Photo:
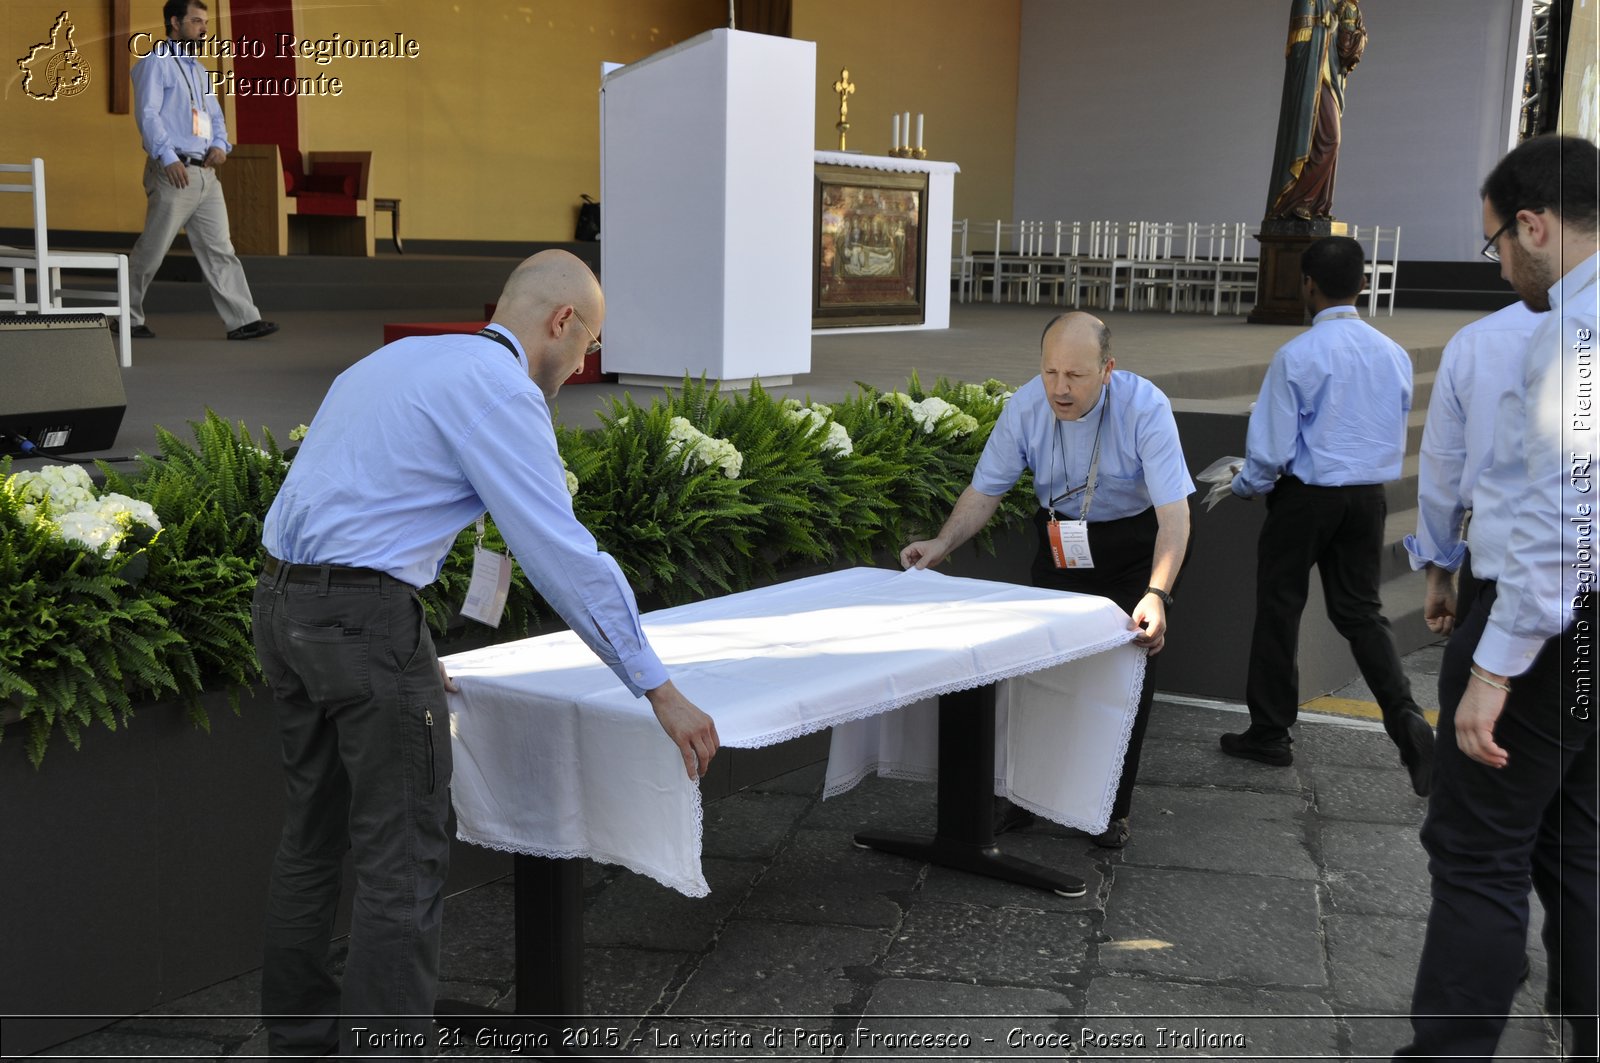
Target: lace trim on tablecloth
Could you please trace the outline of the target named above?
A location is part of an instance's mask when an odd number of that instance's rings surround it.
[[[475,834],[457,825],[457,840],[495,851],[553,859],[572,859],[587,858],[597,862],[624,867],[690,897],[697,898],[708,896],[711,891],[702,874],[696,879],[684,878],[596,848],[557,849],[492,840]],[[703,806],[699,790],[695,787],[693,802],[695,852],[693,858],[695,867],[700,867],[702,860]]]

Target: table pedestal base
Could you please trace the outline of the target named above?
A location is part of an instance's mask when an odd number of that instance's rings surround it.
[[[995,686],[991,685],[942,695],[939,704],[938,804],[936,833],[932,836],[895,832],[860,832],[853,837],[857,845],[1054,892],[1067,897],[1080,897],[1087,891],[1084,881],[1001,852],[994,843],[993,810]]]

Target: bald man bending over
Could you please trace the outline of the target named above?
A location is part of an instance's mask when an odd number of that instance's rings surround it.
[[[395,1044],[429,1045],[439,968],[440,928],[449,850],[451,744],[444,691],[455,688],[439,665],[416,591],[435,579],[459,532],[488,510],[538,592],[633,693],[646,697],[691,777],[704,772],[719,746],[714,722],[676,690],[642,631],[634,595],[618,567],[574,516],[547,404],[598,343],[606,308],[598,282],[579,258],[550,250],[526,260],[510,275],[491,325],[476,334],[401,339],[365,357],[335,379],[264,522],[266,555],[253,604],[254,642],[275,702],[286,772],[287,814],[270,881],[261,1005],[273,1054],[396,1054]],[[345,851],[354,852],[354,911],[342,988],[329,969],[329,947]]]

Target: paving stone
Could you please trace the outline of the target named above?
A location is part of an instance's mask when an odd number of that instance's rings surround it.
[[[1337,912],[1398,915],[1425,919],[1431,902],[1430,885],[1426,854],[1418,841],[1416,825],[1324,821],[1321,832],[1322,857],[1333,908]]]
[[[1315,883],[1264,876],[1122,867],[1115,870],[1097,962],[1104,970],[1203,980],[1242,980],[1262,986],[1323,986],[1326,980]]]
[[[1332,1010],[1320,994],[1301,991],[1184,984],[1128,976],[1108,976],[1095,978],[1089,986],[1083,1026],[1108,1034],[1133,1033],[1141,1036],[1144,1048],[1159,1056],[1186,1054],[1227,1055],[1231,1046],[1241,1055],[1257,1058],[1337,1055],[1339,1030]],[[1107,1054],[1136,1054],[1137,1048],[1125,1046],[1121,1050],[1107,1049]],[[1199,1028],[1214,1036],[1209,1038],[1194,1032]]]
[[[215,1041],[225,1044],[247,1040],[263,1027],[260,1017],[260,971],[255,970],[161,1005],[142,1017],[128,1020],[130,1029],[146,1024],[151,1031],[166,1037]]]
[[[820,796],[826,773],[826,760],[805,766],[753,785],[751,788],[754,792],[795,794],[812,797]]]
[[[796,795],[745,791],[708,803],[704,809],[703,856],[739,860],[767,858],[776,853],[801,812],[812,803],[812,798]]]
[[[508,879],[499,881],[455,896],[446,900],[441,943],[441,978],[448,980],[477,981],[513,981],[515,974],[513,889]]]
[[[1334,915],[1327,917],[1325,927],[1332,996],[1346,1011],[1394,1014],[1408,1013],[1426,928],[1425,920],[1377,915]]]
[[[1144,811],[1142,790],[1174,786],[1194,788],[1209,787],[1246,790],[1257,792],[1299,794],[1303,787],[1299,758],[1289,768],[1280,768],[1225,755],[1218,744],[1221,731],[1213,728],[1203,742],[1153,737],[1148,731],[1142,747],[1138,781],[1131,813],[1135,824]],[[1236,725],[1241,728],[1249,724],[1246,720]],[[1232,727],[1234,722],[1225,722],[1223,726]]]
[[[1351,1059],[1389,1060],[1396,1050],[1410,1043],[1412,1036],[1411,1026],[1407,1015],[1375,1016],[1345,1018],[1350,1031]],[[1499,1060],[1560,1059],[1559,1051],[1542,1019],[1512,1019],[1502,1034],[1494,1059]]]
[[[645,1015],[660,1002],[662,994],[693,954],[686,952],[667,952],[630,948],[591,948],[584,951],[584,1002],[586,1015],[614,1017],[618,1026],[623,1018]]]
[[[1308,767],[1303,775],[1314,794],[1316,813],[1329,818],[1374,823],[1406,824],[1415,832],[1420,826],[1427,809],[1427,799],[1416,796],[1412,790],[1408,773],[1400,768],[1353,768],[1330,764]]]
[[[1002,852],[1084,880],[1086,895],[1070,899],[1050,891],[935,865],[926,865],[926,875],[917,893],[917,903],[936,902],[998,908],[1018,908],[1045,911],[1068,911],[1098,908],[1101,904],[1108,852],[1094,846],[1080,833],[1042,822],[1038,825],[1002,835],[997,842]]]
[[[1391,767],[1397,772],[1404,772],[1397,748],[1382,729],[1358,728],[1306,719],[1296,725],[1293,731],[1296,764],[1314,770],[1318,767],[1332,765],[1373,769]]]
[[[882,967],[886,975],[939,978],[1049,988],[1062,988],[1084,973],[1095,920],[1087,913],[1044,912],[1025,909],[919,902],[907,916]]]
[[[1148,790],[1137,805],[1130,842],[1123,851],[1123,864],[1225,871],[1258,868],[1273,876],[1314,880],[1320,873],[1305,844],[1304,804],[1300,795],[1254,793],[1182,788],[1162,788]]]
[[[701,864],[712,893],[707,898],[689,898],[642,875],[625,874],[609,884],[585,914],[585,940],[588,945],[619,945],[670,951],[695,952],[705,947],[715,936],[716,929],[742,901],[752,881],[762,871],[759,864],[741,861],[706,859]]]
[[[1157,691],[1146,731],[1146,742],[1152,739],[1175,740],[1215,746],[1220,732],[1242,730],[1249,722],[1248,714],[1163,700],[1162,694]],[[1143,775],[1143,764],[1141,760],[1141,779]]]
[[[705,957],[669,1009],[669,1015],[707,1017],[768,1014],[779,1015],[831,1014],[858,995],[856,970],[876,966],[892,941],[888,932],[841,927],[733,921],[720,934],[715,951]]]
[[[858,1055],[879,1054],[904,1058],[983,1057],[1058,1055],[1039,1046],[1071,1034],[1080,1025],[1077,1016],[1082,1009],[1081,992],[969,984],[950,981],[890,978],[875,985],[859,1025],[860,1035],[852,1028],[848,1051]],[[916,1043],[910,1038],[935,1038],[946,1037],[946,1043]],[[958,1041],[964,1037],[969,1044],[964,1048]]]
[[[740,909],[740,918],[767,918],[781,921],[831,923],[867,927],[893,927],[899,924],[923,866],[912,860],[857,847],[847,831],[800,830],[755,886]]]
[[[847,793],[815,803],[799,824],[807,829],[833,829],[851,831],[888,830],[932,833],[936,823],[936,784],[874,777],[866,779]]]

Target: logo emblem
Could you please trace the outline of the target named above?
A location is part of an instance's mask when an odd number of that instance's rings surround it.
[[[51,28],[49,39],[32,47],[25,56],[16,61],[23,75],[21,88],[28,97],[39,100],[52,101],[77,95],[87,88],[90,80],[90,66],[73,42],[75,27],[67,11],[62,11]]]

